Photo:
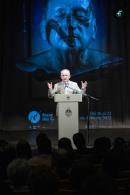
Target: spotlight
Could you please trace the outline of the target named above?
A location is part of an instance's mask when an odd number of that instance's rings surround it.
[[[126,13],[124,9],[120,8],[118,9],[116,9],[114,15],[117,19],[121,19],[125,17],[126,15]]]
[[[119,9],[116,13],[116,17],[119,18],[125,17],[124,16],[124,10],[123,9]]]

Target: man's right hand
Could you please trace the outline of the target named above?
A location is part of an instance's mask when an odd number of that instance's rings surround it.
[[[52,89],[53,85],[52,87],[52,81],[51,83],[47,83],[48,88],[51,89]]]

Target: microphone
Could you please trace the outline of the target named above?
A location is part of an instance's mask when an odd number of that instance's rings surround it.
[[[94,97],[87,94],[83,94],[83,96],[84,96],[91,99],[98,101],[101,99]]]
[[[65,84],[65,88],[68,88],[69,84],[68,82],[63,83]]]

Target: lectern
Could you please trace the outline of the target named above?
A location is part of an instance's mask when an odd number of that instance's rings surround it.
[[[55,94],[54,99],[55,102],[57,102],[57,107],[58,125],[58,139],[62,138],[63,137],[67,137],[71,139],[72,141],[72,136],[79,131],[79,107],[78,102],[82,102],[82,94],[71,94],[67,95],[63,94]]]

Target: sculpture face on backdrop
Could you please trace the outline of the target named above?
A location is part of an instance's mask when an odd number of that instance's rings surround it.
[[[64,2],[64,0],[60,0],[60,4],[58,0],[50,0],[50,2],[48,5],[48,7],[46,21],[43,21],[43,33],[46,25],[46,38],[53,48],[60,50],[62,49],[63,51],[68,50],[71,52],[71,50],[79,51],[88,48],[93,39],[95,39],[96,29],[96,20],[91,6],[88,0],[80,1],[82,0],[74,1],[76,0],[71,0]]]
[[[104,67],[108,67],[109,64],[118,63],[122,61],[122,58],[114,56],[110,54],[99,51],[91,48],[91,45],[96,38],[97,29],[96,16],[95,11],[91,2],[91,0],[66,0],[68,1],[60,0],[48,0],[48,2],[40,26],[41,31],[42,35],[42,39],[47,41],[49,45],[49,49],[47,49],[40,53],[32,56],[25,59],[24,63],[18,63],[17,67],[23,70],[28,72],[32,72],[40,69],[41,70],[48,74],[55,73],[59,73],[61,69],[66,68],[70,69],[72,75],[80,75],[87,72]]]

